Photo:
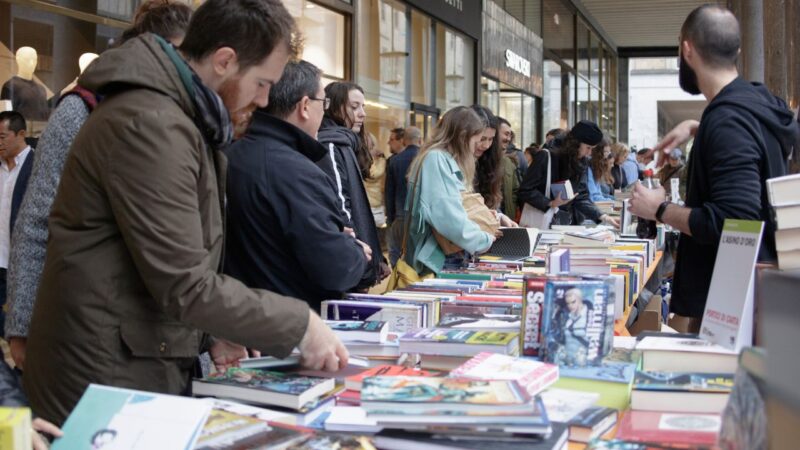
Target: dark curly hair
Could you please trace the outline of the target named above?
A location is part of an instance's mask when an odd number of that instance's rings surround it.
[[[566,136],[563,144],[560,149],[561,157],[560,167],[561,179],[569,179],[576,187],[586,167],[586,162],[579,157],[581,141],[570,132]]]
[[[499,140],[496,135],[490,147],[476,160],[476,168],[474,182],[474,187],[476,192],[481,194],[487,206],[492,209],[499,207],[502,197],[501,190],[503,175],[502,160],[503,156],[503,152],[500,148]],[[496,130],[499,128],[499,122],[496,116],[486,107],[479,105],[473,105],[471,108],[476,112],[481,119],[485,121],[487,128],[492,128]]]

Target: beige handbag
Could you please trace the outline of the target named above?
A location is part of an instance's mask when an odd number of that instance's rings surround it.
[[[501,226],[495,212],[489,209],[485,204],[482,195],[478,193],[462,193],[462,205],[466,212],[469,219],[480,227],[482,231],[486,232],[494,236],[496,232]],[[453,243],[449,240],[433,229],[433,233],[437,243],[445,255],[448,255],[464,251],[460,247]]]

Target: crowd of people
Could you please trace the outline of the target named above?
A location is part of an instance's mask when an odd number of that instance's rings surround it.
[[[785,157],[794,119],[779,99],[736,76],[732,48],[738,49],[738,26],[730,12],[715,6],[698,8],[682,30],[681,70],[711,102],[703,123],[684,123],[653,148],[636,151],[606,137],[596,123],[582,119],[568,130],[550,130],[544,143],[517,149],[512,124],[482,105],[460,106],[445,112],[427,140],[416,126],[391,129],[387,154],[366,127],[365,95],[361,86],[345,80],[324,84],[320,68],[298,58],[298,29],[280,0],[208,0],[193,13],[184,4],[151,0],[143,4],[120,45],[102,54],[81,76],[77,87],[63,96],[34,150],[26,142],[26,120],[17,112],[0,113],[0,282],[0,295],[8,294],[4,325],[16,373],[2,363],[5,396],[23,404],[16,378],[20,373],[40,430],[55,435],[89,383],[187,395],[192,377],[202,374],[202,353],[221,371],[248,356],[261,353],[282,357],[299,348],[304,367],[334,371],[347,363],[348,351],[318,316],[321,301],[372,288],[387,277],[401,260],[420,274],[440,272],[488,249],[502,233],[479,225],[485,219],[504,227],[601,224],[620,226],[595,203],[612,201],[620,190],[633,190],[633,212],[644,218],[661,220],[684,232],[675,283],[687,286],[677,291],[676,311],[694,319],[702,311],[709,280],[701,279],[687,267],[711,267],[724,217],[771,220],[765,206],[764,179],[785,173]],[[638,183],[651,168],[667,190],[675,177],[686,206],[666,203],[664,190],[644,191]],[[688,172],[679,146],[692,134],[701,162]],[[576,196],[570,199],[552,195],[552,185],[569,180]],[[766,139],[756,143],[724,120],[731,118]],[[719,171],[722,165],[748,186],[731,187]],[[751,157],[730,158],[730,149],[748,149]],[[465,208],[466,199],[478,195],[480,208]],[[765,238],[767,257],[774,256],[774,239]]]

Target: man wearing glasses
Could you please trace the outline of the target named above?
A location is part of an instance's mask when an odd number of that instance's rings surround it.
[[[326,154],[326,149],[316,139],[325,109],[330,106],[321,82],[321,71],[307,61],[289,62],[281,79],[270,91],[268,108],[256,110],[247,133],[226,151],[228,157],[226,254],[224,271],[252,287],[266,289],[305,300],[317,312],[322,300],[339,297],[359,283],[372,257],[370,247],[355,238],[353,232],[345,230],[342,215],[337,205],[333,183],[315,163]]]

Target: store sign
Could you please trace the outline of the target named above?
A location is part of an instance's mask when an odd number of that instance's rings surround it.
[[[511,50],[507,48],[505,52],[506,63],[506,67],[511,69],[529,78],[531,74],[531,63],[526,59],[518,55]]]
[[[480,39],[482,34],[481,15],[482,6],[480,0],[405,0],[410,4],[426,14],[469,36],[474,39]]]

